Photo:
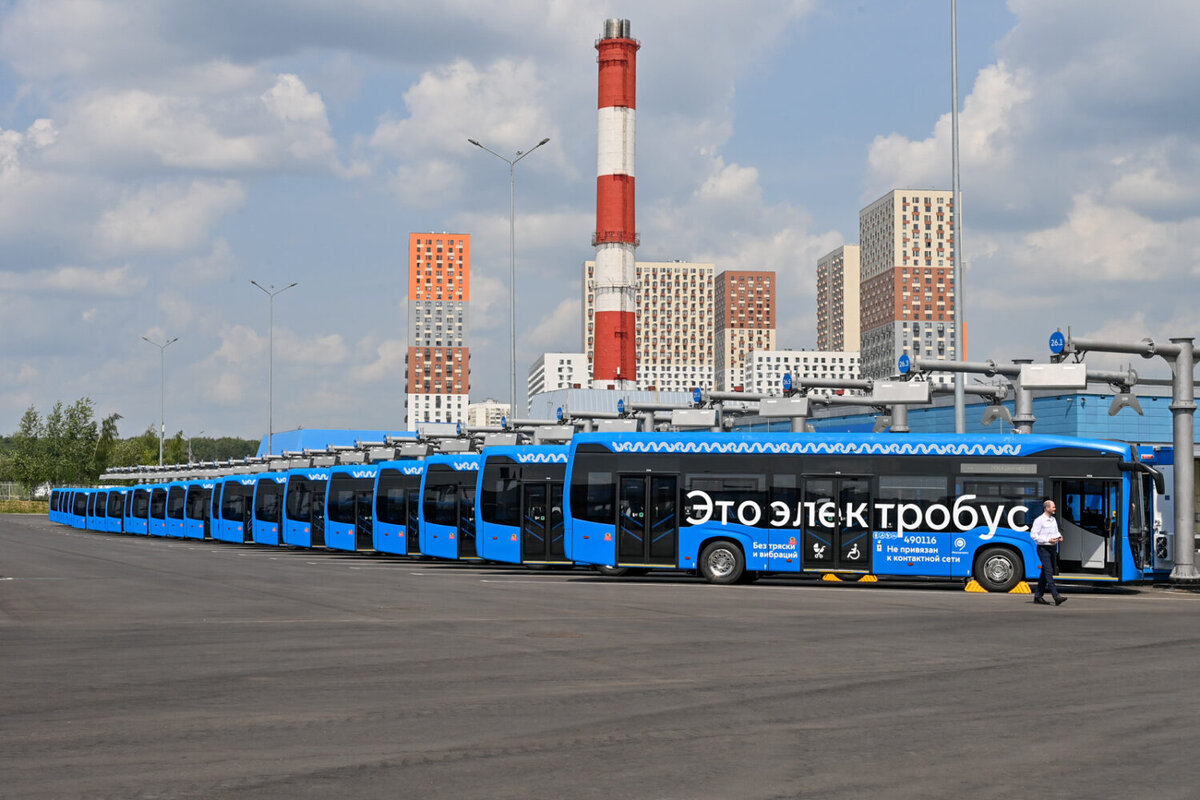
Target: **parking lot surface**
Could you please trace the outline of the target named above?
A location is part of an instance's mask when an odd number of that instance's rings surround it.
[[[0,518],[0,797],[239,798],[932,798],[1198,796],[1200,595],[1146,587],[1106,592],[1067,588],[1064,607],[1034,606],[1029,595],[966,594],[959,585],[838,585],[767,578],[754,585],[719,587],[669,573],[615,582],[585,570],[539,571],[73,531],[39,517]]]

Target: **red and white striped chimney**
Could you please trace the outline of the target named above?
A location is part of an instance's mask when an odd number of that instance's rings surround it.
[[[635,222],[635,173],[636,54],[641,45],[630,37],[630,20],[608,19],[605,23],[604,35],[597,43],[599,71],[598,111],[598,163],[596,229],[593,239],[595,249],[595,338],[592,387],[626,389],[636,388],[635,324],[636,292],[635,249],[638,244]]]

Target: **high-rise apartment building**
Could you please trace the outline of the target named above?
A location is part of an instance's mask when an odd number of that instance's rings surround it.
[[[713,263],[671,262],[636,262],[636,331],[618,331],[617,335],[634,335],[637,368],[636,383],[638,389],[655,389],[661,391],[689,391],[693,388],[711,389],[713,382],[713,306]],[[597,287],[595,261],[586,261],[583,268],[584,311],[582,337],[590,374],[594,374]],[[591,387],[597,389],[620,388],[613,383],[602,382]]]
[[[958,360],[958,347],[954,334],[955,217],[951,191],[945,190],[895,189],[860,211],[860,271],[861,369],[865,378],[880,378],[896,375],[899,355],[948,360]]]
[[[586,353],[547,352],[541,355],[528,371],[527,396],[531,399],[535,394],[562,389],[576,389],[590,386],[591,378]]]
[[[775,304],[776,288],[775,273],[767,271],[739,271],[727,270],[718,275],[715,282],[715,343],[714,388],[719,391],[734,391],[745,384],[745,362],[749,351],[774,350],[776,342],[776,319]]]
[[[470,386],[470,354],[468,344],[468,306],[470,298],[470,234],[411,233],[409,245],[408,309],[409,313],[408,348],[406,359],[407,424],[411,430],[417,422],[465,422]]]
[[[860,298],[860,247],[856,245],[844,245],[820,257],[817,263],[817,348],[821,350],[858,351],[860,344],[859,304]]]

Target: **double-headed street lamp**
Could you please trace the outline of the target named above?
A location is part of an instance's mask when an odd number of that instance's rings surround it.
[[[297,285],[297,281],[276,290],[273,284],[269,284],[269,288],[263,286],[254,280],[250,280],[251,284],[263,291],[269,298],[269,356],[268,383],[269,397],[268,402],[269,410],[268,451],[267,455],[273,455],[273,302],[275,296]]]
[[[163,465],[163,459],[165,428],[165,360],[164,355],[166,347],[177,341],[178,337],[172,338],[160,344],[142,335],[143,340],[160,349],[160,422],[159,465]]]
[[[509,272],[510,284],[510,408],[509,412],[510,416],[516,415],[516,370],[515,317],[515,165],[526,156],[550,141],[548,137],[543,139],[528,151],[516,151],[514,158],[510,159],[492,150],[474,139],[468,139],[469,143],[495,156],[508,164],[510,173],[510,233],[509,244],[510,268]]]

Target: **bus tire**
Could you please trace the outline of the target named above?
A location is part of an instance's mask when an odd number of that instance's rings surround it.
[[[1023,577],[1024,571],[1022,558],[1010,549],[999,547],[992,547],[980,551],[975,560],[973,574],[976,581],[989,592],[1005,593],[1014,588]]]
[[[741,581],[745,573],[745,559],[741,549],[736,543],[726,540],[720,540],[709,543],[702,551],[698,565],[701,575],[711,584],[733,584]]]
[[[594,568],[602,576],[611,578],[628,576],[633,571],[629,568],[625,567],[618,567],[603,565],[598,565]]]

